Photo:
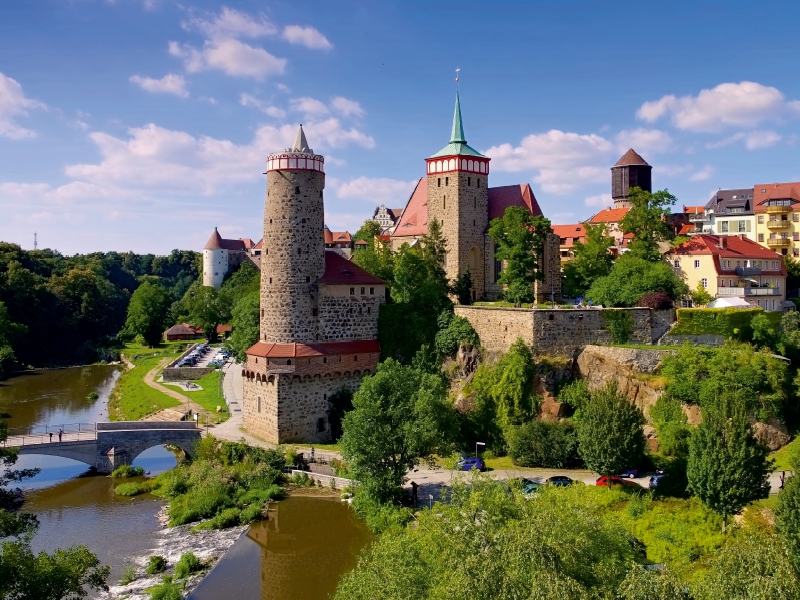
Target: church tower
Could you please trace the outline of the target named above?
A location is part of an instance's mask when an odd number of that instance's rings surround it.
[[[627,208],[631,206],[628,200],[630,187],[638,187],[648,192],[652,191],[651,175],[652,167],[636,152],[631,147],[617,162],[611,169],[612,175],[612,197],[616,208]]]
[[[427,182],[427,204],[428,230],[434,219],[441,223],[443,235],[447,242],[447,251],[445,269],[448,279],[455,279],[469,268],[471,274],[474,298],[482,296],[485,288],[485,235],[488,225],[488,179],[490,159],[468,145],[464,135],[459,96],[457,91],[451,138],[449,144],[426,160]]]
[[[324,158],[309,148],[301,124],[292,147],[283,152],[269,155],[267,161],[267,195],[264,216],[261,268],[261,298],[260,341],[276,343],[310,343],[317,340],[317,308],[318,282],[325,269],[323,190],[325,185]]]

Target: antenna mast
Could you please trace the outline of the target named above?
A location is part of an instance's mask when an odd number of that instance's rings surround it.
[[[36,250],[38,249],[38,245],[37,232],[34,232],[34,250]]]

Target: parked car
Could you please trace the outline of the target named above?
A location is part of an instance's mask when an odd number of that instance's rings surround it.
[[[480,458],[476,457],[467,457],[467,458],[460,460],[456,463],[456,470],[468,471],[474,468],[480,471],[484,471],[486,468],[484,462]]]
[[[548,478],[546,482],[551,485],[562,487],[566,487],[572,484],[573,480],[566,476],[554,476],[549,478]]]
[[[522,479],[522,490],[526,497],[531,497],[537,493],[542,484],[533,481],[528,479]]]
[[[596,485],[599,486],[624,485],[636,485],[636,484],[623,478],[619,476],[602,476],[596,480]]]
[[[649,488],[654,489],[652,488],[657,488],[660,483],[666,475],[663,471],[650,477],[649,482]]]
[[[619,477],[626,478],[634,479],[635,478],[639,478],[641,475],[638,469],[633,468],[623,472],[619,474]]]

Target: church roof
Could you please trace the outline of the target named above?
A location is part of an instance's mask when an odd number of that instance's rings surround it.
[[[468,145],[465,138],[461,113],[459,96],[457,91],[451,138],[450,143],[437,153],[433,154],[430,158],[437,158],[437,157],[458,155],[463,156],[472,156],[486,158],[486,157]]]
[[[427,178],[423,177],[418,182],[403,211],[399,221],[397,222],[393,237],[410,236],[415,236],[427,234]]]
[[[519,206],[526,209],[534,216],[543,214],[529,184],[523,184],[495,187],[488,188],[488,215],[489,221],[503,216],[507,208],[511,206]]]
[[[650,166],[638,153],[631,148],[620,158],[614,166],[616,167],[621,166],[628,166],[635,165]]]
[[[349,260],[332,251],[325,251],[325,269],[323,274],[319,281],[320,284],[335,284],[342,285],[353,284],[384,285],[384,281],[368,273]]]

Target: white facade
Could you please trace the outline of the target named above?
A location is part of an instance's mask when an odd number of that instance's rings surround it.
[[[695,225],[695,234],[728,235],[743,235],[748,239],[756,241],[756,216],[753,214],[742,214],[729,212],[717,213],[712,209],[707,209],[705,214],[690,214],[689,221]]]
[[[203,285],[219,289],[229,268],[229,251],[225,249],[220,248],[216,249],[203,249]]]

